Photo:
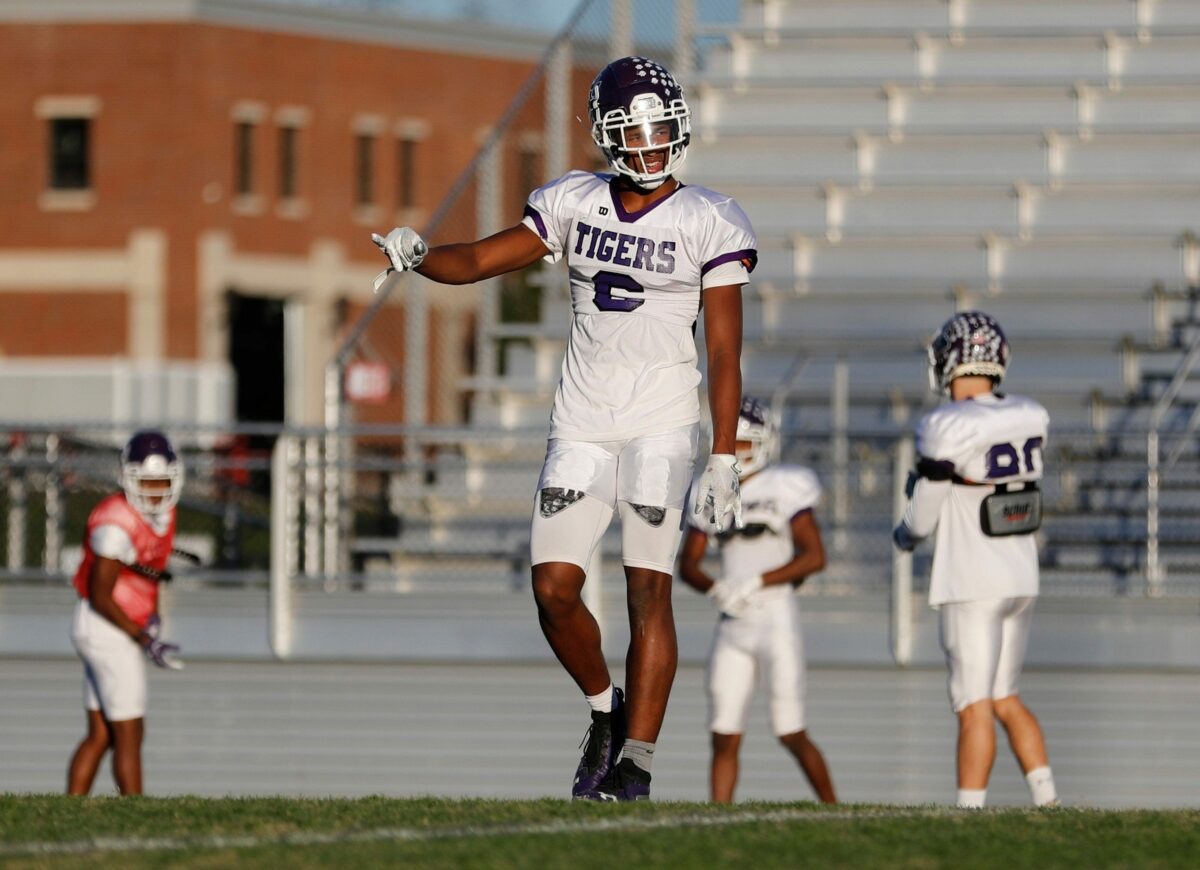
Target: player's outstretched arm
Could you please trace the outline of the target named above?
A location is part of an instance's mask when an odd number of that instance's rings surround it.
[[[446,284],[469,284],[527,267],[548,253],[548,249],[536,233],[519,224],[476,242],[450,244],[427,248],[421,237],[409,228],[397,228],[386,236],[373,235],[372,239],[388,258],[394,271],[415,271],[431,280]]]

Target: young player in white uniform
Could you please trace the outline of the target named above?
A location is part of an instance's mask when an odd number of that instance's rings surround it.
[[[142,794],[141,749],[147,693],[144,657],[167,669],[183,666],[172,656],[180,648],[159,638],[158,583],[164,574],[175,536],[175,507],[182,489],[183,468],[166,436],[150,429],[134,435],[122,451],[121,480],[124,492],[104,499],[89,516],[84,556],[73,582],[79,595],[70,638],[84,664],[84,702],[89,730],[72,755],[68,772],[68,794],[87,795],[104,755],[112,748],[114,777],[121,794]]]
[[[712,530],[694,522],[684,541],[679,567],[681,579],[713,599],[720,610],[708,663],[709,727],[712,735],[711,798],[717,802],[731,802],[738,777],[738,755],[751,698],[759,675],[767,688],[772,729],[782,744],[795,758],[821,802],[836,802],[833,784],[820,749],[808,738],[805,717],[806,676],[799,602],[794,590],[809,576],[825,567],[824,548],[814,514],[822,492],[815,473],[803,466],[775,464],[777,435],[768,410],[747,396],[739,414],[736,447],[741,480],[745,526],[740,530],[730,525],[716,535],[722,554],[722,578],[712,578],[700,567]]]
[[[917,428],[918,467],[910,479],[910,501],[893,537],[897,546],[906,551],[937,530],[928,602],[940,611],[941,642],[948,666],[950,701],[959,721],[957,758],[959,807],[982,807],[996,752],[994,718],[1002,723],[1037,806],[1058,803],[1040,724],[1019,698],[1018,689],[1039,582],[1038,553],[1033,533],[1040,524],[1041,502],[1036,483],[1042,476],[1048,413],[1032,399],[996,392],[1009,360],[1009,345],[998,323],[984,312],[960,312],[943,325],[929,347],[931,388],[947,392],[951,400],[923,417]]]
[[[702,308],[704,313],[713,445],[693,509],[714,525],[739,510],[734,438],[740,394],[741,289],[756,261],[755,238],[747,217],[730,197],[674,179],[690,141],[689,110],[679,86],[664,67],[642,57],[626,57],[609,64],[594,80],[588,97],[592,134],[615,174],[573,171],[531,193],[522,222],[482,241],[428,248],[415,231],[403,227],[375,240],[398,272],[410,269],[441,283],[470,283],[529,266],[539,259],[568,261],[573,318],[551,417],[547,454],[535,498],[531,537],[533,586],[541,627],[555,654],[584,693],[592,710],[592,723],[572,789],[573,798],[631,800],[649,797],[650,763],[676,668],[677,650],[670,598],[672,573],[698,441],[700,375],[692,330]],[[620,514],[632,640],[626,662],[627,698],[613,684],[602,653],[599,627],[581,599],[586,565],[615,512]]]

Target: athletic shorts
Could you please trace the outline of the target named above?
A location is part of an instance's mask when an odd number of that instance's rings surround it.
[[[755,686],[760,680],[767,690],[769,715],[773,732],[779,737],[805,730],[806,667],[801,629],[799,599],[793,594],[771,598],[753,607],[740,617],[721,616],[715,630],[707,667],[707,687],[709,706],[709,731],[721,734],[743,734]]]
[[[147,685],[144,655],[140,646],[122,630],[93,610],[87,600],[79,599],[74,613],[71,639],[84,665],[83,695],[85,710],[101,712],[106,720],[113,722],[144,718],[146,710]]]
[[[671,575],[681,535],[684,503],[691,482],[699,436],[698,423],[622,441],[592,442],[550,439],[535,498],[531,534],[531,564],[555,561],[572,563],[586,569],[594,551],[616,511],[621,514],[623,564],[633,567],[645,567]]]
[[[945,603],[940,606],[940,640],[948,668],[948,690],[952,708],[956,714],[975,702],[988,699],[996,700],[1018,694],[1018,682],[1025,658],[1035,601],[1033,597]]]

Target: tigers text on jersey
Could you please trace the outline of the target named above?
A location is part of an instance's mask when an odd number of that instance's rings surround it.
[[[937,531],[928,603],[935,606],[949,602],[1037,596],[1039,583],[1037,546],[1033,534],[989,538],[982,529],[980,513],[983,499],[995,491],[995,484],[1037,481],[1043,476],[1042,452],[1048,429],[1048,413],[1040,404],[1026,397],[985,393],[974,398],[946,403],[923,417],[917,427],[916,446],[925,474],[917,483],[905,514],[905,522],[917,538]],[[964,482],[953,482],[951,474]]]
[[[791,526],[792,519],[801,512],[815,508],[821,498],[821,488],[816,474],[806,467],[794,465],[775,465],[764,469],[741,484],[744,529],[725,532],[720,535],[723,578],[742,577],[769,572],[791,561],[795,555]],[[752,606],[790,595],[795,591],[789,583],[771,585],[753,593]],[[689,512],[689,522],[695,525],[700,521],[696,515]]]
[[[756,240],[748,219],[734,200],[702,187],[684,185],[640,212],[628,212],[622,205],[612,175],[573,171],[531,193],[522,222],[543,240],[551,263],[567,257],[572,297],[573,320],[551,418],[550,437],[586,441],[618,440],[689,425],[699,420],[697,355],[693,330],[700,308],[702,288],[746,283],[757,259]]]

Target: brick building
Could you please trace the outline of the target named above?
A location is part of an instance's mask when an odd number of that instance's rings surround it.
[[[7,418],[152,416],[218,420],[220,407],[190,411],[120,398],[119,371],[163,378],[199,403],[236,404],[239,418],[317,423],[322,411],[322,371],[347,326],[371,299],[371,278],[384,264],[368,235],[404,222],[421,227],[539,60],[549,37],[473,24],[430,22],[258,0],[95,0],[88,2],[2,0],[0,9],[0,264],[0,394]],[[529,181],[541,183],[544,102],[539,92],[530,100],[504,141],[504,205],[515,222]],[[440,341],[470,346],[474,295],[462,291],[432,294]],[[584,115],[584,93],[592,71],[577,69],[571,86],[572,114]],[[590,145],[580,129],[571,145],[571,158],[584,163]],[[428,352],[449,359],[468,357],[431,341]],[[453,235],[472,235],[469,214]],[[398,420],[402,401],[393,396],[389,417]]]

